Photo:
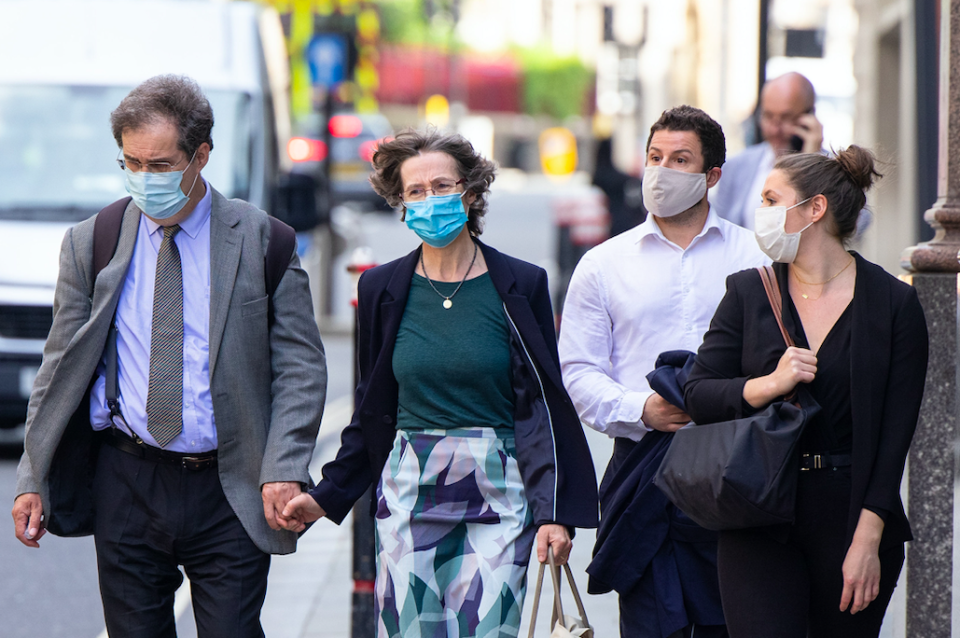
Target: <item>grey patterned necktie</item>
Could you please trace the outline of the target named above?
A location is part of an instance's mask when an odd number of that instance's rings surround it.
[[[148,419],[147,430],[160,446],[164,447],[182,432],[183,354],[183,297],[181,259],[173,237],[181,230],[177,224],[163,229],[164,237],[158,253],[155,284],[150,354],[149,384],[146,408]]]

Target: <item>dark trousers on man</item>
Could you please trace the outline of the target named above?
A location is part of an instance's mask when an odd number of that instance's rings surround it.
[[[264,638],[259,616],[265,598],[270,557],[255,546],[225,498],[216,466],[194,471],[178,465],[144,460],[104,443],[100,451],[94,485],[96,512],[95,542],[106,626],[110,636],[118,638],[168,638],[177,636],[173,611],[175,590],[182,584],[181,564],[191,583],[192,600],[199,638]]]
[[[729,638],[721,611],[717,578],[715,533],[704,531],[657,492],[669,522],[665,540],[638,583],[629,591],[619,593],[620,638],[663,638],[665,630],[672,632],[666,638]],[[632,470],[625,465],[638,444],[626,438],[616,438],[612,456],[601,482],[600,495],[602,517],[608,515],[607,505],[614,497],[611,487],[618,472]],[[686,618],[687,625],[673,631],[678,617]],[[653,455],[644,455],[643,463],[657,462]],[[624,561],[630,560],[630,548],[624,548]],[[644,530],[655,535],[656,530]]]

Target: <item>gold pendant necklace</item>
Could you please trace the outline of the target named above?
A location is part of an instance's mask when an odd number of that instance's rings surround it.
[[[820,286],[821,288],[820,294],[812,299],[814,301],[819,299],[823,293],[823,286],[837,278],[841,274],[856,260],[851,256],[850,261],[834,275],[825,281],[817,283],[807,282],[800,278],[795,267],[790,269],[798,283],[808,286]],[[804,299],[811,299],[807,294],[801,292],[801,297]]]
[[[453,306],[452,297],[455,296],[464,283],[475,262],[477,254],[477,244],[474,242],[474,250],[473,257],[467,270],[463,278],[455,290],[448,296],[441,294],[427,274],[425,268],[422,248],[420,255],[420,263],[422,271],[430,286],[439,296],[443,298],[442,307],[445,309],[449,309]]]

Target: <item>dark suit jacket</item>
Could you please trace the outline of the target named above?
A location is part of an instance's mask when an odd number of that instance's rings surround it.
[[[925,318],[915,290],[855,253],[857,273],[852,309],[851,360],[851,404],[853,433],[851,502],[847,530],[847,543],[852,539],[862,507],[888,512],[883,535],[882,547],[912,539],[900,497],[899,489],[907,453],[916,426],[924,387],[928,353],[928,342]],[[688,413],[696,423],[710,423],[737,418],[753,412],[741,396],[747,379],[773,373],[786,348],[758,273],[748,269],[727,278],[727,292],[717,310],[697,356],[697,362],[684,389]],[[783,297],[789,295],[786,264],[774,264]],[[789,313],[784,313],[783,323],[793,337],[799,332]]]
[[[598,503],[596,480],[590,452],[577,415],[562,385],[554,324],[545,270],[502,254],[478,241],[493,283],[501,297],[511,331],[511,357],[516,398],[515,427],[518,463],[536,525],[553,522],[573,527],[597,527]],[[392,369],[393,350],[419,254],[419,248],[406,256],[363,273],[358,290],[358,358],[361,378],[355,394],[355,411],[351,422],[343,432],[338,457],[323,468],[323,480],[310,492],[332,521],[341,522],[355,502],[380,475],[395,441],[399,386]]]

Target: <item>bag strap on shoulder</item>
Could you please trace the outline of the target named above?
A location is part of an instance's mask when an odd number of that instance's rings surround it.
[[[271,215],[269,219],[271,230],[265,260],[265,286],[268,297],[268,323],[272,326],[274,322],[274,315],[273,296],[289,264],[291,256],[296,246],[296,233],[291,227]]]
[[[93,248],[94,252],[94,270],[93,279],[94,289],[96,280],[101,271],[108,265],[115,253],[118,244],[123,217],[126,209],[132,198],[126,197],[112,203],[99,212],[94,222]],[[119,404],[117,334],[115,322],[111,321],[106,345],[105,397],[111,413],[111,421],[115,423],[115,418],[122,418]]]
[[[99,274],[111,260],[118,244],[123,215],[132,198],[125,197],[110,204],[99,212],[94,222],[94,236],[93,240],[94,258],[94,282]]]
[[[794,347],[795,343],[785,328],[782,318],[782,299],[781,294],[774,270],[771,266],[766,266],[757,268],[764,286],[770,305],[779,327],[784,340],[788,347]]]

